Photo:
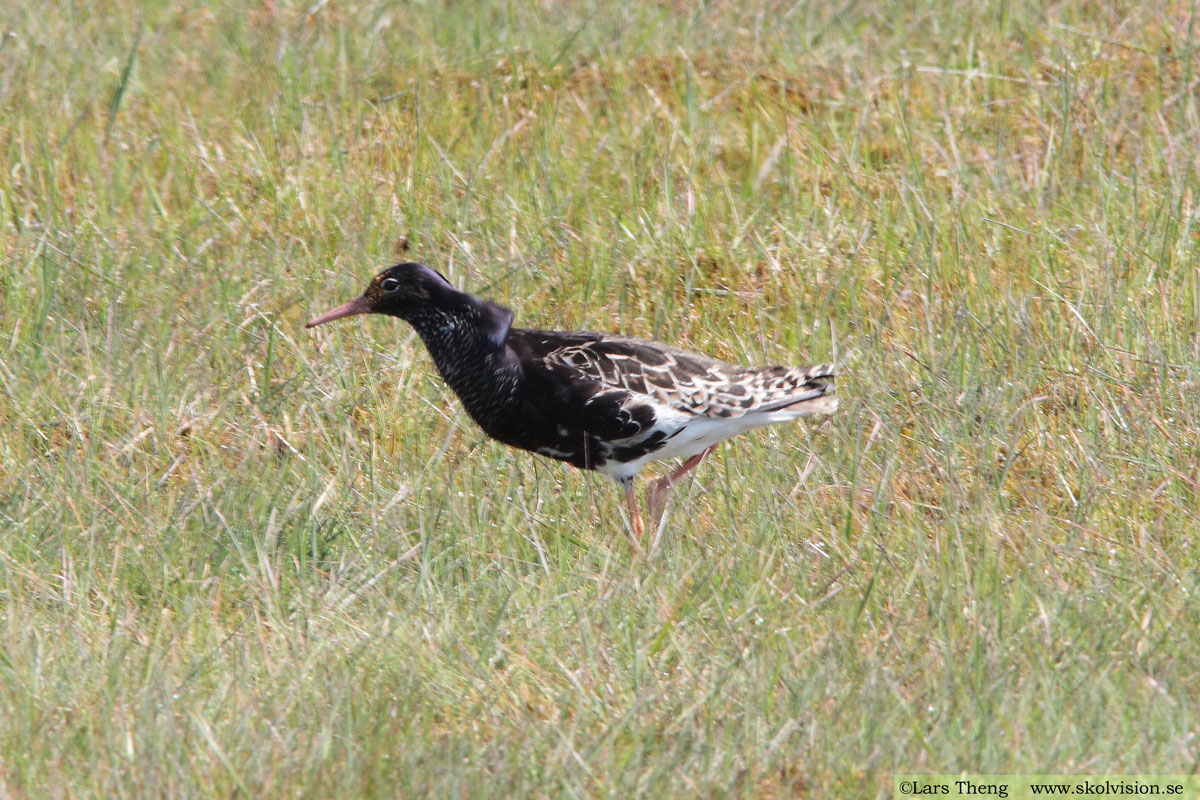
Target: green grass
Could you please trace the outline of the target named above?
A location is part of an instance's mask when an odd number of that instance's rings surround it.
[[[1195,772],[1200,758],[1200,559],[1200,211],[1197,22],[1188,3],[821,4],[331,3],[180,6],[157,3],[60,4],[54,12],[7,0],[0,35],[0,795],[20,797],[890,796],[892,772]],[[302,321],[356,294],[378,268],[401,258],[427,261],[469,288],[512,305],[524,325],[622,330],[749,363],[842,361],[841,410],[831,421],[761,431],[726,444],[680,492],[653,558],[631,548],[614,484],[484,440],[440,381],[415,337],[392,319],[357,319],[306,332]]]

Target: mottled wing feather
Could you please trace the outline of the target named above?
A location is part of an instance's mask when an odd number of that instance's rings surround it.
[[[793,367],[741,368],[740,374],[732,388],[725,393],[723,400],[732,403],[736,399],[737,404],[746,411],[770,411],[782,409],[826,394],[830,391],[824,380],[835,377],[836,371],[833,363],[806,367]]]
[[[548,423],[542,434],[533,437],[528,444],[514,443],[583,468],[596,468],[614,460],[622,463],[634,460],[661,448],[670,433],[655,426],[658,422],[657,408],[646,396],[597,380],[573,367],[539,356],[526,364],[526,377],[538,386],[541,395],[527,419]]]
[[[612,390],[624,390],[686,413],[705,417],[737,418],[750,412],[776,410],[824,395],[829,390],[821,379],[834,377],[834,366],[746,368],[719,362],[704,356],[637,340],[600,334],[582,333],[556,343],[549,333],[544,345],[559,345],[543,351],[542,360],[550,368],[568,368]]]

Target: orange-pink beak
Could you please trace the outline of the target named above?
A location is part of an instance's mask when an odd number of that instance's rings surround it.
[[[306,323],[306,328],[311,328],[341,318],[371,312],[370,306],[366,298],[361,296],[330,311],[316,317]]]

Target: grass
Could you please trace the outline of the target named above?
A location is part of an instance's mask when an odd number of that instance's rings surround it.
[[[1195,8],[1185,3],[823,4],[489,4],[346,2],[191,6],[114,0],[101,6],[5,4],[0,57],[0,719],[0,794],[17,797],[407,796],[888,797],[893,771],[1194,773],[1200,760],[1197,517],[1200,474],[1200,232]],[[630,548],[615,485],[486,441],[456,404],[410,331],[380,318],[303,331],[303,320],[356,294],[378,268],[401,258],[428,261],[468,288],[511,304],[527,326],[615,329],[750,363],[842,361],[841,410],[831,421],[759,432],[726,444],[680,493],[653,559]]]

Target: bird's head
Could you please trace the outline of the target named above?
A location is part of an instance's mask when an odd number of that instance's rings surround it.
[[[445,277],[431,268],[419,263],[404,263],[385,269],[374,277],[362,295],[309,321],[305,327],[310,328],[341,318],[364,313],[379,313],[410,319],[415,311],[437,302],[437,298],[445,296],[445,291],[454,289]]]

